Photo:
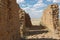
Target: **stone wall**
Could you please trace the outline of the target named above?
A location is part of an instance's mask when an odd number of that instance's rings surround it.
[[[20,35],[19,31],[20,33],[19,29],[20,31],[19,20],[19,12],[18,14],[19,9],[18,5],[17,5],[15,0],[0,0],[0,40],[20,40],[20,36],[19,33]]]
[[[58,24],[59,20],[59,16],[58,18],[59,14],[58,16],[59,12],[59,9],[57,4],[51,4],[53,5],[50,5],[43,11],[43,15],[41,19],[41,24],[46,27],[49,31],[54,32],[57,28],[58,27],[60,26]]]
[[[7,18],[8,10],[7,6],[8,8],[7,4],[8,6],[7,0],[0,0],[0,40],[5,40],[6,37],[6,39],[7,40],[6,36],[7,37],[8,34],[7,29]]]
[[[19,16],[20,21],[20,25],[23,25],[29,28],[31,26],[32,26],[31,20],[29,14],[28,14],[23,10],[22,9],[18,12],[20,13]]]
[[[28,14],[23,10],[22,9],[18,12],[21,14],[19,14],[20,26],[20,31],[21,37],[25,37],[23,36],[26,35],[26,30],[30,28],[32,26],[29,14]]]
[[[32,26],[31,19],[28,13],[27,15],[26,13],[25,18],[25,23],[27,28],[30,28]]]

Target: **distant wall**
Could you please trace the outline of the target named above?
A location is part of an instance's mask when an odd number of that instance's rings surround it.
[[[20,23],[19,21],[20,25],[20,32],[22,38],[25,34],[27,30],[28,29],[32,26],[31,21],[29,14],[28,14],[23,10],[21,10],[23,9],[19,10],[20,15],[19,13],[19,19]]]
[[[30,28],[32,26],[31,19],[28,13],[27,15],[26,13],[25,18],[25,23],[27,28]]]
[[[18,12],[21,14],[19,14],[20,26],[22,25],[29,28],[31,25],[32,27],[31,20],[29,14],[28,14],[23,10],[22,9]]]

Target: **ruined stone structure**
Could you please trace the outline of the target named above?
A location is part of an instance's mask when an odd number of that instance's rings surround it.
[[[0,0],[0,40],[20,40],[20,36],[19,33],[20,35],[19,31],[20,33],[19,29],[20,31],[19,20],[19,12],[18,14],[19,8],[17,4],[16,5],[16,0]]]
[[[20,14],[19,15],[20,25],[20,29],[21,37],[24,37],[22,36],[27,35],[25,34],[27,29],[29,29],[32,25],[30,17],[25,11],[21,9],[19,12]]]
[[[20,40],[20,35],[22,37],[27,34],[24,34],[27,32],[27,28],[28,30],[31,26],[32,27],[31,19],[30,18],[29,13],[28,15],[25,11],[18,7],[17,2],[16,4],[16,0],[0,0],[0,40]],[[41,25],[45,26],[49,31],[53,32],[58,29],[56,28],[59,28],[59,22],[58,24],[59,20],[59,14],[58,16],[59,12],[59,9],[57,4],[53,4],[49,6],[48,7],[48,8],[44,10],[43,15],[41,19]],[[18,13],[18,11],[19,11],[19,12]]]
[[[31,19],[28,13],[27,15],[26,13],[25,18],[26,21],[25,22],[27,28],[30,28],[32,26]]]
[[[58,25],[59,21],[59,14],[58,16],[59,12],[59,8],[57,4],[51,4],[53,5],[49,5],[48,8],[47,8],[43,11],[43,15],[41,19],[41,24],[46,27],[48,28],[48,30],[52,32],[56,31],[56,29],[60,26]]]

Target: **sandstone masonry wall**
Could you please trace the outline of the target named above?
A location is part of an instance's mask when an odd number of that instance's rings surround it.
[[[19,20],[19,12],[18,14],[19,8],[17,4],[16,5],[16,0],[0,0],[0,40],[20,40],[20,38],[19,31],[20,33],[19,29],[20,31]]]
[[[31,19],[28,13],[27,15],[26,13],[25,18],[25,23],[27,28],[30,28],[32,26]]]
[[[59,28],[58,22],[59,24],[59,9],[57,4],[51,4],[53,5],[49,5],[48,8],[43,11],[43,15],[41,19],[41,24],[46,27],[47,27],[49,31],[54,32],[57,28],[58,26]]]
[[[31,21],[29,16],[25,11],[21,9],[19,12],[21,14],[19,14],[20,26],[20,33],[22,38],[24,35],[26,35],[26,30],[30,28],[32,26]]]

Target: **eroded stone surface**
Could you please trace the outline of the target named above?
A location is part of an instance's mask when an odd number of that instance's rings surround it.
[[[23,37],[28,34],[27,33],[26,31],[32,26],[31,20],[29,14],[28,14],[23,10],[21,10],[23,9],[19,10],[20,15],[19,13],[20,26],[20,31],[21,37]]]
[[[45,26],[49,31],[54,32],[55,32],[55,29],[56,31],[59,26],[59,8],[57,4],[51,4],[53,5],[49,5],[43,12],[43,15],[41,19],[41,25]]]
[[[18,14],[19,8],[17,4],[16,5],[16,0],[1,0],[0,3],[0,40],[19,40],[20,38],[19,32],[20,28],[19,23],[19,12]]]

